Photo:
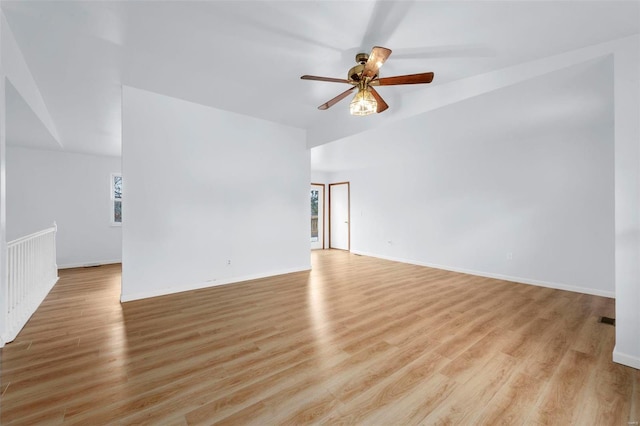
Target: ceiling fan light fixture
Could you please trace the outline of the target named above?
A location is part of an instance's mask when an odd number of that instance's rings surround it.
[[[376,113],[377,109],[377,101],[373,96],[368,88],[360,88],[356,94],[350,104],[350,111],[351,115],[364,116]]]

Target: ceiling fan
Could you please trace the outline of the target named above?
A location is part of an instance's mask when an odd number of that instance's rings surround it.
[[[433,72],[380,78],[378,74],[379,69],[389,57],[392,51],[384,47],[374,46],[370,54],[358,53],[355,58],[358,64],[349,70],[347,79],[332,78],[307,75],[300,76],[304,80],[313,80],[330,82],[345,83],[354,86],[318,107],[321,110],[326,110],[348,96],[356,89],[358,90],[350,104],[350,111],[352,115],[364,116],[385,111],[389,107],[373,86],[380,86],[430,83],[434,76]]]

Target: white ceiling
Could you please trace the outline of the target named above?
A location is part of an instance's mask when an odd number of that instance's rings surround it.
[[[384,76],[433,71],[436,77],[432,85],[379,88],[391,109],[375,117],[352,117],[348,120],[367,120],[376,127],[401,112],[403,97],[418,90],[480,74],[639,33],[640,29],[640,1],[467,1],[155,1],[67,1],[2,1],[1,7],[52,118],[62,146],[67,150],[107,155],[121,155],[121,85],[127,85],[300,128],[316,129],[337,124],[347,127],[348,99],[324,112],[315,108],[349,87],[340,84],[299,80],[300,75],[309,74],[344,78],[356,52],[369,51],[374,44],[389,47],[394,51],[380,72]],[[36,129],[35,117],[17,93],[7,91],[8,143],[58,147],[43,127]]]

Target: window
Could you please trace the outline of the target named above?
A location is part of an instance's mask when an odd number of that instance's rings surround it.
[[[111,197],[111,224],[114,226],[118,226],[122,224],[122,175],[118,173],[112,173],[111,176],[111,183],[110,187]]]

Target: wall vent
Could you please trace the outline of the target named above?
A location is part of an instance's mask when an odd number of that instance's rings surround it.
[[[606,317],[602,316],[604,317],[600,317],[600,321],[598,322],[615,326],[615,318]]]

